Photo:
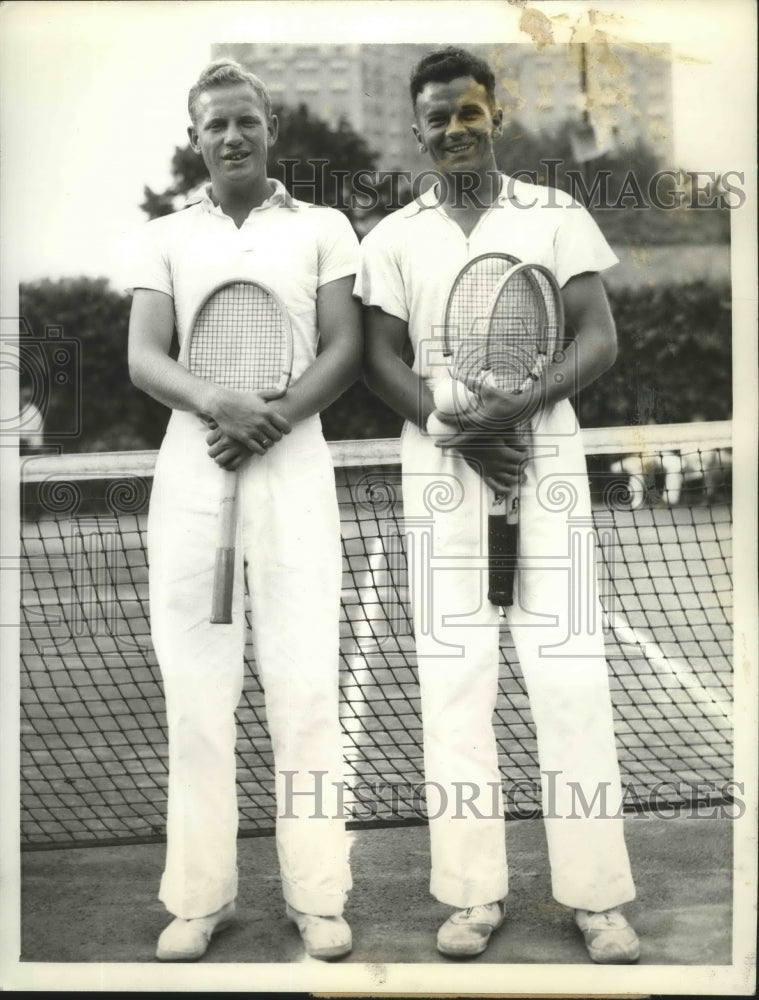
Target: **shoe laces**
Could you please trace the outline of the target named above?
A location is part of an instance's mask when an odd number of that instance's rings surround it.
[[[605,910],[606,911],[590,912],[587,914],[588,924],[594,928],[599,930],[606,929],[615,929],[623,927],[626,923],[625,919],[619,911],[615,909]]]
[[[491,911],[491,907],[499,908],[498,903],[492,903],[490,904],[479,904],[465,909],[464,914],[465,919],[470,920],[473,916],[478,917],[488,917]]]

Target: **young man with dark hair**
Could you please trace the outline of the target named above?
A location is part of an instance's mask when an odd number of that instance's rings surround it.
[[[351,931],[341,914],[351,882],[344,822],[339,816],[336,788],[342,783],[342,746],[338,710],[339,614],[342,569],[339,518],[332,464],[317,415],[357,377],[361,355],[360,311],[352,296],[358,242],[343,214],[297,201],[266,174],[267,153],[277,136],[277,123],[263,82],[228,59],[209,65],[189,94],[190,142],[207,166],[211,183],[184,210],[148,223],[135,256],[131,283],[134,289],[129,338],[129,363],[133,383],[173,410],[157,461],[148,525],[152,635],[163,678],[169,731],[167,857],[159,896],[175,918],[159,937],[157,955],[160,960],[192,960],[205,953],[212,935],[234,918],[237,883],[236,847],[235,710],[242,690],[245,635],[244,576],[250,593],[257,667],[264,691],[275,764],[278,854],[287,915],[297,926],[310,956],[335,959],[351,950]],[[175,323],[182,344],[195,311],[207,293],[225,280],[249,278],[273,289],[292,317],[294,347],[291,387],[281,399],[231,390],[196,377],[168,355]],[[241,470],[233,625],[209,624],[219,503],[224,469]],[[311,819],[314,771],[323,771],[324,818]]]
[[[481,58],[463,49],[450,46],[431,52],[412,68],[409,84],[412,108],[416,107],[416,99],[427,83],[445,83],[455,79],[469,77],[484,88],[488,102],[495,112],[497,104],[495,94],[496,82],[494,73],[488,64]]]
[[[422,153],[428,153],[439,176],[437,185],[375,227],[362,244],[362,264],[356,288],[365,305],[366,376],[370,386],[406,420],[401,442],[404,517],[416,526],[408,538],[411,589],[422,701],[426,780],[436,783],[447,806],[430,819],[432,895],[456,909],[437,933],[440,952],[459,958],[481,954],[503,920],[507,881],[503,809],[483,806],[501,784],[493,717],[498,686],[500,613],[485,599],[482,525],[487,525],[488,486],[508,493],[520,482],[520,563],[516,602],[506,613],[524,676],[537,731],[545,823],[555,899],[571,908],[594,962],[634,962],[639,956],[638,938],[617,908],[635,895],[623,833],[620,780],[599,606],[594,596],[578,617],[576,602],[587,599],[594,567],[566,567],[570,528],[591,545],[591,509],[583,452],[571,397],[602,374],[616,359],[616,334],[599,273],[617,260],[587,212],[566,195],[500,175],[493,150],[504,117],[496,102],[494,74],[484,62],[462,49],[448,48],[426,56],[412,72],[413,131]],[[440,334],[448,293],[459,270],[475,256],[497,252],[551,269],[560,284],[571,341],[544,371],[539,388],[543,408],[531,421],[537,444],[528,461],[523,442],[505,443],[523,403],[484,384],[477,409],[446,418],[435,410],[434,389],[448,375],[441,364]],[[569,486],[575,500],[570,519],[564,505],[551,506],[539,488],[553,480]],[[435,508],[430,485],[448,483],[457,501]],[[476,789],[478,809],[461,810],[461,786]],[[415,354],[412,368],[406,364],[403,352],[409,340]],[[576,591],[570,580],[583,574]]]

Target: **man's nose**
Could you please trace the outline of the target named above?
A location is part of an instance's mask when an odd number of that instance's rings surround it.
[[[458,117],[454,115],[451,118],[446,129],[446,135],[451,136],[456,136],[462,134],[465,130],[464,125]]]
[[[239,129],[235,123],[230,123],[227,127],[225,134],[225,143],[228,145],[236,145],[240,143],[242,139]]]

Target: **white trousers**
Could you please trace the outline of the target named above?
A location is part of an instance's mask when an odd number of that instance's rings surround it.
[[[157,461],[148,525],[152,635],[164,682],[169,730],[169,777],[166,863],[159,896],[172,914],[187,919],[213,913],[237,894],[236,840],[238,821],[235,774],[235,710],[242,692],[245,633],[244,571],[251,599],[254,651],[264,693],[275,764],[277,807],[276,839],[285,900],[300,911],[328,915],[340,914],[351,885],[344,821],[339,814],[336,785],[343,781],[338,679],[341,569],[340,528],[332,464],[317,418],[302,422],[264,457],[251,456],[241,475],[233,625],[209,624],[221,473],[207,453],[204,425],[192,414],[174,412]],[[321,789],[321,802],[315,800],[315,788]]]
[[[565,400],[543,416],[535,434],[537,449],[520,492],[520,565],[515,603],[507,614],[536,724],[544,816],[554,897],[566,906],[603,911],[634,898],[635,892],[625,845],[620,809],[622,800],[600,608],[595,588],[590,497],[579,431],[571,404]],[[402,441],[404,512],[421,695],[432,864],[430,891],[440,901],[461,909],[505,897],[508,885],[501,783],[493,718],[498,688],[499,650],[499,611],[487,601],[487,488],[461,458],[435,447],[433,439],[407,424]]]

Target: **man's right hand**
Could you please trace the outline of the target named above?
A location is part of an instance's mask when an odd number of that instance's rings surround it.
[[[470,467],[474,469],[483,479],[487,485],[497,493],[509,493],[518,486],[524,476],[524,466],[528,458],[527,446],[523,443],[496,441],[490,436],[486,439],[475,439],[454,445]]]
[[[486,485],[498,493],[509,493],[521,482],[524,472],[524,466],[529,457],[526,442],[512,439],[508,441],[492,434],[480,435],[465,432],[450,434],[438,437],[437,447],[450,448],[458,452],[472,469],[483,479]],[[446,425],[439,424],[440,429]]]
[[[223,434],[241,444],[252,453],[262,455],[275,443],[292,430],[288,420],[268,406],[268,400],[275,398],[282,394],[271,392],[258,393],[237,391],[218,387],[206,418],[216,425]]]

